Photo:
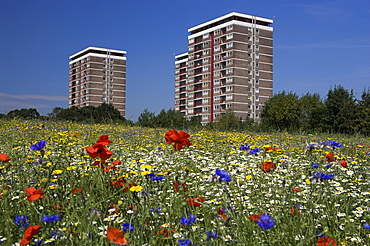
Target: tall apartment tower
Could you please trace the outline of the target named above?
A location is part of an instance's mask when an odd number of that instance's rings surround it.
[[[250,118],[258,120],[263,104],[272,96],[273,82],[273,34],[272,19],[265,18],[233,12],[188,29],[188,52],[180,54],[175,56],[175,110],[179,111],[186,117],[201,115],[203,123],[214,122],[217,117],[228,109],[232,109],[236,116],[243,119]]]
[[[125,116],[126,102],[126,51],[94,47],[89,47],[70,56],[69,67],[69,107],[76,106],[80,108],[86,106],[94,106],[96,107],[104,103],[112,104],[119,111],[122,116]]]

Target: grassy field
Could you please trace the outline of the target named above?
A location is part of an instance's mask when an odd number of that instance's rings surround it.
[[[95,125],[53,122],[19,121],[1,121],[0,156],[0,180],[2,186],[0,192],[0,245],[110,245],[214,245],[370,245],[369,213],[370,201],[370,138],[318,135],[294,135],[286,133],[276,133],[272,134],[184,130],[190,134],[191,146],[175,151],[174,146],[166,143],[164,135],[169,129],[151,129],[113,125]],[[92,147],[105,134],[113,143],[106,142],[105,148],[98,151],[111,157],[103,161],[88,154],[86,147]]]

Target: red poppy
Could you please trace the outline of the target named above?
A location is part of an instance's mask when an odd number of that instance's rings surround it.
[[[72,193],[74,194],[78,193],[82,193],[83,192],[82,188],[78,188],[80,187],[73,189]]]
[[[27,197],[27,201],[28,199],[31,203],[32,202],[40,198],[43,198],[44,197],[44,193],[42,192],[42,188],[38,190],[35,189],[37,188],[31,187],[24,190],[24,191],[29,194]]]
[[[202,204],[200,203],[204,202],[204,198],[202,197],[198,197],[200,198],[187,198],[186,200],[189,205],[195,207],[201,206]]]
[[[175,129],[170,129],[172,130],[167,131],[164,136],[167,144],[173,144],[174,148],[174,150],[181,150],[183,146],[191,146],[192,144],[188,138],[191,136],[187,133],[182,131],[177,132]]]
[[[110,184],[111,186],[116,187],[124,187],[123,191],[127,192],[132,186],[136,186],[137,185],[133,182],[129,183],[123,178],[120,179],[115,181],[111,181]]]
[[[221,208],[219,208],[219,212],[218,213],[221,218],[225,220],[229,220],[231,218],[226,217],[225,214],[224,210]]]
[[[184,188],[182,189],[185,193],[185,191],[188,191],[186,183],[182,183],[178,181],[176,183],[176,180],[173,184],[175,192],[179,192],[179,187],[181,186]]]
[[[24,233],[24,235],[20,242],[20,245],[28,245],[31,241],[32,237],[38,233],[40,228],[40,225],[36,225],[28,227]]]
[[[121,161],[117,160],[115,161],[114,161],[110,164],[116,165],[120,165],[123,163]]]
[[[126,245],[128,241],[123,233],[123,231],[114,227],[110,226],[108,226],[106,235],[108,240],[117,244],[124,245]]]
[[[94,158],[100,157],[101,160],[106,160],[110,158],[113,153],[113,152],[108,150],[108,149],[104,147],[104,145],[100,143],[96,143],[91,147],[87,147],[85,148],[88,153],[90,157],[96,159]]]
[[[277,167],[275,163],[269,161],[265,161],[267,162],[263,162],[260,166],[260,169],[264,172],[271,172],[275,170],[276,170]]]
[[[295,210],[295,207],[292,207],[290,212],[289,212],[291,216],[295,217],[293,216],[297,215],[301,215],[302,213],[297,210]]]
[[[162,234],[163,234],[163,237],[166,238],[170,236],[170,234],[171,234],[177,229],[173,229],[169,230],[162,226],[159,227],[163,230],[161,230],[156,232],[157,235]]]
[[[259,220],[261,215],[262,215],[264,214],[259,214],[257,215],[250,215],[249,218],[251,221],[256,223],[257,221],[258,220]]]
[[[336,241],[329,237],[321,237],[317,240],[316,244],[319,246],[337,246]]]
[[[344,160],[340,160],[340,163],[344,168],[349,169],[346,161]]]
[[[264,151],[266,153],[270,151],[271,149],[272,151],[272,146],[268,146],[270,147],[266,147]]]
[[[291,190],[295,191],[299,191],[300,189],[301,188],[297,187]]]
[[[329,152],[329,153],[325,155],[326,160],[327,162],[331,162],[335,161],[333,153]]]
[[[98,143],[104,145],[104,146],[109,144],[114,142],[108,139],[108,135],[103,135],[101,136],[100,136],[97,142]]]
[[[0,161],[3,161],[1,162],[6,163],[10,161],[11,160],[6,154],[2,153],[0,153]]]

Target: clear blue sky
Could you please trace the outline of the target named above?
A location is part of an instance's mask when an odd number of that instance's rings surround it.
[[[89,46],[127,50],[127,112],[126,117],[135,120],[145,108],[157,113],[162,109],[172,108],[174,104],[174,55],[187,51],[187,29],[194,26],[233,11],[274,19],[274,93],[284,90],[294,92],[300,95],[307,93],[319,93],[324,98],[332,85],[341,85],[348,89],[353,89],[356,96],[360,96],[365,87],[370,87],[370,0],[317,0],[301,1],[271,0],[267,1],[243,0],[91,0],[36,1],[31,0],[1,0],[0,8],[0,113],[22,108],[36,108],[42,115],[46,115],[56,106],[67,108],[68,86],[68,56]]]

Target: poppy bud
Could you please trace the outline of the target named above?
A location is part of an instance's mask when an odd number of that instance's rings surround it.
[[[9,190],[8,189],[4,189],[3,188],[2,193],[3,196],[7,196],[9,194]]]
[[[8,162],[7,162],[5,163],[4,164],[5,168],[7,168],[11,166],[12,165]]]

